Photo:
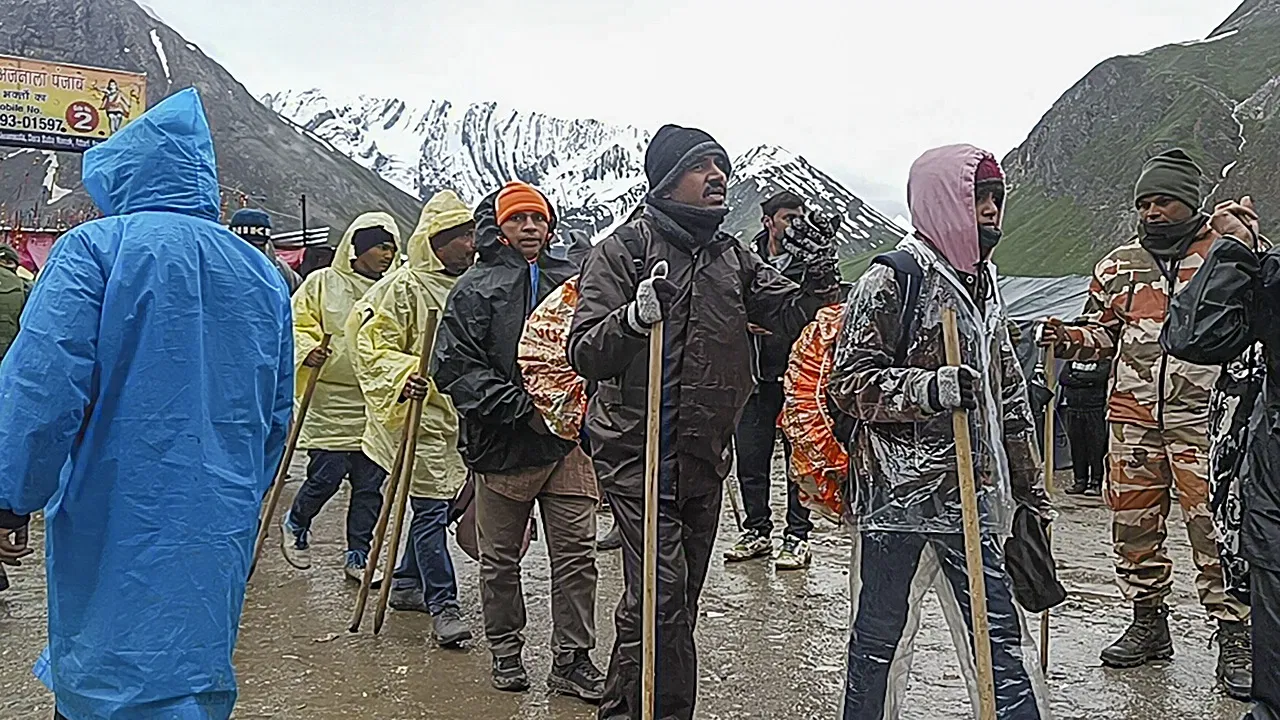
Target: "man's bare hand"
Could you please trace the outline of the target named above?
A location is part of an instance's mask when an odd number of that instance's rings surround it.
[[[0,564],[15,566],[21,566],[21,559],[31,554],[33,550],[28,547],[28,530],[25,526],[21,528],[10,530],[0,529]]]
[[[1244,196],[1238,202],[1231,200],[1218,203],[1210,219],[1211,227],[1220,234],[1230,236],[1243,241],[1250,242],[1258,235],[1258,216],[1254,208],[1253,202],[1250,196]]]
[[[410,375],[406,383],[402,392],[402,398],[408,400],[425,400],[429,391],[429,381],[415,373]]]
[[[1042,347],[1051,347],[1059,345],[1063,343],[1067,340],[1067,336],[1064,323],[1059,318],[1048,318],[1042,325],[1040,331],[1038,341],[1038,345]]]
[[[332,354],[332,350],[320,347],[315,347],[306,357],[303,362],[304,366],[312,368],[318,368],[322,366]]]

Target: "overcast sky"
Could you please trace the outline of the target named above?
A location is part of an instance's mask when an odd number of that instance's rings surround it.
[[[735,155],[761,143],[777,144],[803,155],[891,215],[902,211],[908,166],[924,149],[949,142],[971,142],[1001,155],[1021,142],[1056,99],[1095,65],[1109,57],[1205,36],[1240,4],[1238,0],[768,0],[314,0],[146,0],[162,19],[217,60],[257,95],[276,90],[318,87],[334,94],[392,95],[408,100],[495,101],[514,108],[655,128],[665,122],[697,125],[712,133]]]

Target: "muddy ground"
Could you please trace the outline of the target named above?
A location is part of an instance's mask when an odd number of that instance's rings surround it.
[[[277,531],[249,588],[235,665],[241,682],[236,719],[314,720],[430,718],[440,720],[590,720],[594,709],[571,699],[549,696],[541,682],[550,667],[549,574],[544,545],[536,542],[524,564],[529,620],[525,657],[535,688],[526,694],[499,694],[488,685],[489,657],[481,641],[467,651],[442,651],[429,641],[430,621],[426,615],[391,612],[380,636],[348,633],[346,627],[357,590],[341,573],[345,490],[321,514],[314,529],[312,570],[296,572],[279,556]],[[814,565],[808,572],[778,573],[765,561],[727,567],[715,560],[703,598],[698,629],[701,669],[699,719],[714,720],[753,718],[836,718],[842,690],[848,613],[848,542],[841,530],[821,523],[814,537]],[[1171,662],[1129,671],[1102,669],[1097,652],[1123,631],[1130,615],[1112,581],[1108,513],[1098,500],[1058,497],[1061,518],[1055,532],[1056,554],[1071,599],[1053,613],[1051,683],[1056,717],[1065,720],[1163,720],[1167,718],[1237,720],[1246,707],[1224,698],[1214,687],[1215,650],[1210,648],[1211,629],[1195,599],[1189,548],[1181,521],[1171,520],[1171,549],[1176,564],[1173,622],[1177,655]],[[0,719],[49,718],[53,699],[29,671],[45,640],[43,564],[38,558],[10,574],[14,587],[0,596]],[[921,628],[904,717],[940,720],[970,717],[951,639],[936,601],[930,597]],[[615,553],[602,556],[598,610],[599,644],[594,657],[603,668],[613,641],[612,611],[621,592],[620,557]],[[454,547],[462,604],[476,636],[481,638],[477,565]],[[737,533],[726,502],[718,542],[723,550]],[[781,528],[783,504],[779,481],[774,508]],[[282,507],[288,503],[297,485],[285,489]],[[33,542],[43,542],[37,522]]]

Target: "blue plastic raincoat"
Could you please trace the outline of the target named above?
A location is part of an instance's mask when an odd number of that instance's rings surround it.
[[[218,224],[219,196],[212,139],[199,96],[189,89],[166,100],[83,157],[83,185],[106,217],[77,227],[58,240],[24,311],[21,332],[0,367],[0,506],[21,515],[45,507],[50,646],[44,679],[54,690],[60,711],[71,720],[208,720],[229,718],[237,694],[232,661],[261,500],[279,460],[292,408],[293,355],[289,297],[284,282],[265,256]]]

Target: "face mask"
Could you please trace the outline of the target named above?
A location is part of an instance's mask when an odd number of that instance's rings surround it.
[[[1002,237],[1002,230],[997,227],[984,225],[980,225],[978,229],[979,233],[979,240],[980,257],[987,258],[999,243]]]
[[[1138,227],[1138,234],[1142,245],[1150,252],[1161,257],[1182,257],[1208,219],[1202,212],[1178,223],[1148,223],[1140,220]]]

